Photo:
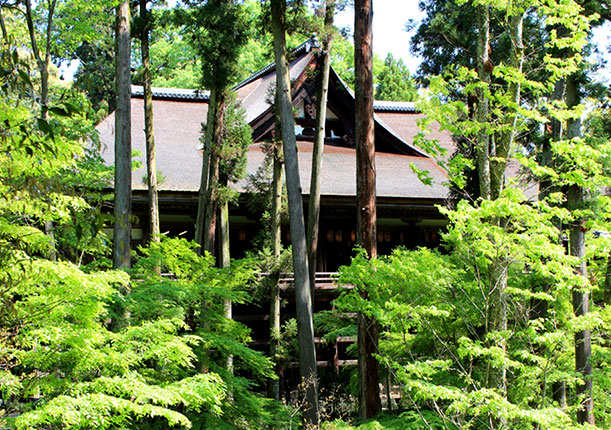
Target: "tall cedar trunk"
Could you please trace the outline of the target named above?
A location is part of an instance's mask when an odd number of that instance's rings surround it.
[[[478,89],[477,100],[476,119],[481,127],[477,137],[476,158],[480,190],[480,197],[484,199],[490,199],[491,195],[490,160],[490,136],[485,125],[488,121],[489,105],[488,97],[485,92],[491,81],[491,75],[492,65],[489,58],[490,40],[490,19],[488,6],[481,5],[477,7],[478,31],[477,58],[477,65],[478,75],[481,82],[486,85],[486,89]]]
[[[372,24],[373,12],[371,0],[355,0],[355,92],[356,114],[355,120],[357,167],[357,241],[372,259],[377,257],[376,228],[376,194],[375,150],[374,143],[373,79]],[[359,414],[362,420],[372,418],[381,412],[381,405],[379,389],[379,364],[373,355],[378,353],[378,323],[374,318],[359,314],[358,321],[358,374],[359,396]]]
[[[116,15],[116,87],[117,99],[115,117],[115,180],[114,214],[115,220],[114,227],[113,260],[115,268],[130,268],[131,234],[131,224],[130,220],[131,210],[131,110],[130,102],[131,92],[130,57],[130,17],[129,2],[125,1],[117,6]]]
[[[208,192],[209,170],[213,131],[213,127],[211,126],[214,122],[216,107],[217,91],[214,87],[210,92],[207,115],[206,127],[204,135],[202,161],[202,168],[200,180],[200,187],[198,197],[198,209],[196,217],[195,230],[195,242],[200,245],[199,252],[202,252],[205,248],[204,234],[205,226],[205,219],[206,213]]]
[[[206,200],[207,205],[205,209],[205,215],[203,232],[204,236],[204,249],[210,253],[214,254],[217,211],[219,204],[218,199],[219,175],[221,151],[223,143],[223,131],[227,97],[226,90],[222,91],[219,90],[217,93],[214,119],[211,140],[208,185],[208,190]]]
[[[575,359],[576,371],[580,373],[584,383],[577,386],[576,391],[581,405],[577,412],[577,421],[581,424],[586,423],[594,425],[593,403],[592,392],[593,388],[592,381],[591,346],[591,333],[588,328],[575,333]],[[570,254],[580,259],[576,270],[582,277],[587,278],[584,220],[576,218],[570,226]],[[588,315],[589,310],[589,292],[576,289],[572,292],[573,300],[573,308],[574,312],[577,317]],[[581,186],[573,185],[568,189],[567,202],[568,206],[571,211],[582,209],[585,203],[586,191]],[[568,109],[577,106],[580,102],[578,76],[572,75],[566,80],[566,102]],[[566,138],[571,139],[581,137],[581,119],[569,119],[567,123]]]
[[[316,98],[316,119],[313,151],[307,230],[307,239],[310,281],[313,295],[315,287],[315,277],[317,262],[317,252],[319,232],[320,198],[320,177],[322,169],[322,159],[324,148],[325,130],[329,77],[330,73],[330,52],[332,40],[331,30],[333,23],[335,8],[334,0],[329,0],[325,7],[325,32],[321,49],[318,55],[318,71],[316,78],[317,93]]]
[[[281,217],[283,176],[282,171],[283,165],[281,157],[281,151],[280,142],[276,142],[273,151],[273,174],[271,195],[272,197],[271,220],[271,232],[272,252],[275,258],[279,258],[281,250]],[[271,276],[270,307],[270,355],[275,363],[276,374],[279,376],[280,368],[279,363],[275,361],[280,333],[281,325],[279,277],[280,273],[277,269]],[[271,379],[268,384],[268,397],[272,398],[278,401],[280,398],[280,380],[279,379]],[[280,130],[278,119],[276,129],[276,137],[281,134],[277,132]]]
[[[48,3],[49,8],[46,20],[45,51],[44,56],[40,50],[37,42],[36,31],[33,20],[33,13],[32,5],[30,0],[25,0],[26,11],[25,14],[29,37],[32,45],[32,53],[36,62],[40,75],[41,83],[39,103],[41,109],[40,116],[43,121],[48,121],[49,101],[49,74],[50,58],[51,40],[53,28],[54,11],[58,0],[53,0]],[[45,232],[48,236],[50,241],[49,259],[53,261],[57,260],[57,254],[55,245],[54,226],[50,219],[45,222]],[[3,34],[5,34],[4,22],[2,19]]]
[[[149,215],[149,240],[157,243],[160,239],[160,233],[158,199],[156,161],[153,120],[152,85],[150,67],[149,42],[150,27],[151,23],[146,0],[140,0],[140,15],[142,22],[142,31],[140,36],[143,73],[144,105],[146,152],[148,185]]]
[[[311,297],[310,292],[308,263],[302,198],[299,174],[292,102],[289,71],[286,51],[285,24],[286,0],[271,0],[272,27],[274,42],[274,51],[277,75],[276,85],[277,103],[281,124],[288,198],[289,218],[293,258],[297,315],[300,371],[301,380],[306,384],[304,418],[306,424],[315,427],[319,426],[319,411],[317,387],[317,374]]]

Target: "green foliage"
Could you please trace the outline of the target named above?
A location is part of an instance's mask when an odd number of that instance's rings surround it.
[[[227,298],[238,304],[246,302],[255,288],[257,267],[252,260],[237,261],[226,269],[217,269],[210,255],[198,256],[192,243],[179,239],[168,239],[141,249],[132,273],[106,270],[104,262],[109,242],[102,230],[105,220],[98,210],[107,198],[99,192],[107,186],[109,171],[94,154],[95,147],[89,103],[78,93],[55,94],[48,121],[37,118],[36,104],[27,98],[33,91],[26,64],[15,51],[4,47],[0,53],[2,70],[12,71],[0,77],[0,90],[6,95],[0,101],[0,287],[0,427],[22,429],[71,428],[102,429],[128,428],[145,429],[174,427],[258,429],[285,420],[280,406],[253,393],[253,383],[273,376],[271,361],[246,346],[251,339],[247,327],[226,318],[222,304]],[[223,368],[226,356],[233,355],[236,376]],[[157,275],[158,268],[171,273],[171,277]],[[238,374],[252,375],[249,380]]]
[[[486,428],[489,417],[504,417],[512,428],[529,428],[534,425],[548,429],[576,428],[568,409],[559,409],[551,395],[551,383],[562,381],[572,388],[579,381],[573,370],[572,334],[585,327],[595,330],[602,329],[602,314],[594,311],[586,318],[572,317],[570,292],[575,288],[591,288],[584,279],[573,272],[574,261],[557,242],[556,220],[569,220],[570,214],[565,210],[542,202],[534,204],[526,201],[519,190],[509,188],[496,201],[484,201],[474,206],[462,201],[454,211],[443,210],[451,223],[444,237],[451,252],[446,255],[426,249],[411,251],[397,249],[389,256],[369,261],[362,252],[355,257],[350,267],[342,268],[339,283],[355,287],[344,291],[334,304],[337,313],[360,312],[375,317],[383,328],[378,359],[403,389],[403,406],[415,413],[423,411],[438,416],[444,426]],[[501,331],[489,331],[490,312],[495,303],[488,283],[496,279],[492,272],[500,267],[507,273],[508,328]],[[487,387],[488,368],[500,366],[507,368],[508,388],[506,396]],[[543,304],[548,309],[544,315],[538,311]]]
[[[350,40],[344,37],[336,37],[333,42],[330,55],[331,59],[331,65],[335,71],[340,77],[350,88],[354,88],[355,81],[354,58],[354,45]],[[378,78],[384,67],[384,63],[377,54],[374,54],[373,61],[373,65],[374,85],[378,83]]]
[[[408,70],[402,59],[396,59],[389,53],[384,61],[384,66],[376,76],[377,82],[375,93],[376,100],[383,100],[412,102],[416,100],[417,96],[417,90]]]
[[[200,63],[202,75],[202,88],[211,88],[223,89],[228,88],[238,73],[238,57],[248,39],[250,28],[244,8],[240,3],[211,1],[203,4],[189,4],[189,8],[178,11],[177,17],[185,27],[198,56],[203,59]]]
[[[412,411],[407,411],[402,413],[398,416],[385,416],[357,425],[350,424],[340,420],[323,423],[322,430],[417,430],[454,430],[456,427],[446,424],[430,411],[425,410],[420,412]]]
[[[252,141],[252,130],[246,119],[246,113],[245,109],[241,107],[237,101],[231,100],[226,109],[223,125],[223,145],[220,151],[220,164],[219,181],[223,183],[236,182],[244,177],[246,172],[247,150]]]

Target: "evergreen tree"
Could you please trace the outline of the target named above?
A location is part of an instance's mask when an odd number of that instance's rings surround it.
[[[411,77],[408,69],[401,58],[395,59],[390,52],[384,62],[384,66],[376,77],[377,84],[375,92],[375,96],[376,100],[400,101],[407,102],[412,102],[416,100],[418,94],[413,80]]]

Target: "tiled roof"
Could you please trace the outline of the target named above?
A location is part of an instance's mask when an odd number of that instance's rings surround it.
[[[376,176],[376,193],[378,197],[408,198],[444,200],[448,197],[448,189],[445,185],[447,178],[444,171],[431,158],[382,153],[377,152],[375,156]],[[321,175],[321,196],[356,196],[356,158],[355,149],[325,145]],[[298,142],[298,159],[301,185],[303,195],[309,195],[310,189],[312,154],[312,142]],[[258,166],[262,165],[265,155],[256,143],[249,148],[248,161],[248,174],[255,174]],[[412,163],[417,169],[428,171],[433,181],[432,185],[424,185],[411,168]],[[242,192],[248,187],[246,179],[236,184],[236,188]]]
[[[153,88],[154,132],[157,157],[157,167],[163,179],[159,186],[160,191],[198,192],[200,183],[202,158],[200,152],[201,124],[206,121],[209,96],[207,91]],[[376,151],[377,193],[378,197],[441,199],[447,198],[446,175],[435,161],[414,145],[414,138],[418,131],[417,120],[423,117],[415,108],[413,103],[376,101],[374,105],[377,126],[387,131],[383,138],[411,148],[406,156]],[[355,149],[344,146],[338,146],[327,143],[324,148],[321,195],[334,196],[354,196],[356,192],[356,174]],[[252,124],[260,118],[265,118],[270,107],[268,100],[270,90],[275,84],[275,67],[273,63],[233,88],[247,113],[247,120]],[[143,178],[146,170],[143,101],[143,88],[134,86],[132,90],[132,148],[139,153],[135,158],[142,165],[133,172],[132,187],[136,190],[146,188]],[[114,113],[98,124],[102,146],[102,156],[108,164],[114,164]],[[311,48],[316,44],[310,39],[292,52],[296,54],[290,66],[291,80],[303,76],[312,60]],[[300,142],[298,155],[302,188],[304,195],[309,193],[312,152],[312,143]],[[264,156],[259,145],[255,144],[249,148],[247,170],[252,175],[263,162]],[[450,134],[433,127],[432,138],[437,139],[444,148],[452,149],[454,145]],[[432,185],[424,185],[411,169],[412,165],[418,169],[428,171],[433,181]],[[354,94],[333,71],[334,76],[349,94]],[[247,184],[245,179],[234,186],[244,192]],[[350,109],[353,99],[347,98],[346,108]]]
[[[176,99],[193,100],[208,101],[211,93],[207,90],[186,89],[164,88],[154,87],[152,89],[153,97],[159,99]],[[144,91],[142,86],[131,85],[132,96],[144,96]]]
[[[156,145],[157,167],[164,180],[159,187],[160,191],[178,191],[195,192],[199,189],[202,159],[199,150],[201,123],[206,120],[207,104],[191,100],[153,100],[154,132]],[[433,159],[425,157],[414,157],[394,154],[376,153],[377,195],[383,197],[446,199],[448,189],[442,184],[448,179]],[[333,196],[354,196],[356,188],[355,149],[327,144],[323,156],[322,195]],[[143,100],[139,98],[132,98],[132,149],[140,154],[135,157],[141,166],[133,171],[132,186],[134,190],[145,190],[146,186],[143,180],[146,169]],[[97,126],[103,146],[102,155],[108,164],[114,164],[114,113]],[[298,156],[303,194],[309,194],[312,147],[312,143],[300,142]],[[254,174],[263,161],[264,156],[259,144],[253,144],[249,149],[247,169],[249,174]],[[422,184],[410,167],[412,163],[419,169],[429,171],[433,179],[433,186]],[[415,114],[404,114],[405,122],[415,128]],[[234,186],[242,192],[246,189],[247,181],[243,180]]]
[[[403,112],[416,113],[420,111],[414,106],[416,105],[412,102],[404,102],[388,101],[384,101],[374,100],[374,112]]]

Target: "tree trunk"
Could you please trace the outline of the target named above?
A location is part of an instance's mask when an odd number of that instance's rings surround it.
[[[322,169],[322,159],[324,148],[325,130],[329,77],[330,73],[330,52],[332,40],[332,30],[335,8],[334,0],[329,0],[325,7],[325,31],[320,52],[318,56],[318,72],[316,76],[317,93],[316,98],[316,119],[313,152],[307,228],[307,240],[310,284],[312,291],[312,297],[314,301],[315,279],[317,260],[317,252],[319,232],[320,198],[320,177]]]
[[[294,270],[298,331],[300,372],[302,382],[306,384],[304,419],[306,424],[317,428],[320,424],[317,387],[317,374],[311,297],[310,292],[306,239],[303,211],[303,206],[299,173],[289,72],[286,50],[285,21],[286,4],[285,0],[271,0],[272,27],[274,42],[274,51],[277,75],[276,85],[278,107],[281,123],[286,175],[290,226]]]
[[[50,58],[51,40],[53,28],[54,11],[58,0],[52,0],[49,4],[48,13],[46,19],[45,52],[43,56],[40,50],[37,42],[36,31],[33,20],[33,10],[30,0],[25,0],[26,12],[25,10],[26,23],[30,40],[32,47],[32,53],[37,64],[40,75],[41,83],[39,104],[41,109],[40,114],[40,118],[46,122],[49,118],[48,114],[49,108],[49,74]],[[57,254],[54,233],[54,226],[52,220],[46,220],[44,228],[50,242],[49,258],[52,262],[57,260]],[[5,33],[4,22],[2,19],[3,32]]]
[[[498,198],[504,186],[505,172],[509,155],[515,139],[517,122],[519,114],[518,109],[521,96],[521,85],[519,79],[515,79],[508,83],[509,106],[505,109],[507,110],[505,123],[507,132],[501,133],[496,146],[494,156],[490,163],[491,198],[494,199]],[[508,64],[515,70],[517,74],[522,74],[522,69],[524,56],[523,33],[523,23],[524,13],[516,9],[516,14],[508,17],[511,46],[511,56]]]
[[[4,42],[5,43],[8,45],[8,35],[5,24],[2,12],[2,8],[0,6],[0,28]]]
[[[130,268],[131,234],[131,123],[131,108],[130,33],[130,17],[129,2],[125,1],[117,5],[116,42],[117,55],[116,60],[116,80],[117,106],[115,114],[115,180],[114,214],[115,220],[114,225],[113,260],[115,268]]]
[[[555,382],[552,386],[552,395],[555,402],[563,409],[567,407],[566,386],[566,382]],[[551,143],[546,141],[543,145],[541,164],[546,167],[553,167],[554,165]],[[554,141],[561,141],[563,134],[563,130],[562,121],[552,117],[551,122],[551,128],[552,134],[551,139]],[[540,183],[539,190],[540,188],[539,199],[542,200],[555,191],[551,180],[545,180]],[[553,100],[564,100],[565,84],[564,79],[559,79],[554,86],[554,91],[552,95]],[[542,301],[545,305],[545,314],[547,314],[547,301]],[[561,235],[561,225],[558,225],[559,239]],[[549,290],[549,285],[545,288]]]
[[[273,163],[273,176],[271,193],[272,197],[271,222],[271,230],[272,252],[276,259],[280,257],[281,247],[281,221],[282,191],[283,177],[282,172],[283,164],[281,158],[281,149],[278,144],[281,142],[277,142],[274,148]],[[279,277],[280,273],[277,269],[271,276],[270,309],[270,356],[274,361],[277,376],[280,372],[280,367],[275,358],[277,352],[278,342],[280,336],[281,324]],[[280,383],[279,378],[270,380],[268,384],[268,397],[280,401]],[[276,136],[280,136],[280,128],[278,123]]]
[[[487,318],[488,322],[487,333],[495,333],[502,332],[507,330],[507,295],[505,291],[507,286],[507,268],[508,262],[502,261],[491,262],[488,299],[488,313]],[[488,370],[487,387],[498,390],[501,395],[506,396],[507,392],[506,370],[504,366],[497,367],[489,365]],[[501,347],[505,352],[506,347],[505,342],[493,341],[494,345],[488,345]]]
[[[364,248],[371,259],[377,258],[376,225],[376,186],[373,102],[374,98],[373,81],[372,23],[373,13],[371,0],[355,0],[355,91],[356,115],[355,120],[357,168],[357,241]],[[379,388],[379,364],[373,355],[378,352],[378,322],[373,318],[360,314],[358,318],[358,357],[359,415],[364,421],[381,413],[381,404]]]
[[[147,4],[146,0],[140,0],[140,15],[142,22],[142,32],[140,36],[143,73],[144,105],[146,151],[148,186],[149,214],[149,220],[150,242],[158,242],[160,239],[160,233],[158,199],[156,161],[153,121],[152,87],[151,78],[149,47],[150,19],[150,15],[147,9]]]
[[[41,107],[41,118],[47,121],[49,106],[49,72],[51,43],[53,28],[54,11],[58,0],[50,0],[48,11],[46,18],[45,51],[44,55],[40,50],[37,42],[35,25],[33,21],[33,12],[31,0],[25,0],[25,4],[26,10],[25,14],[29,37],[32,45],[32,53],[37,64],[41,78],[41,87],[39,103]]]
[[[198,251],[200,254],[205,248],[205,242],[204,237],[206,210],[208,203],[209,169],[212,143],[213,129],[212,125],[214,122],[216,108],[217,90],[213,88],[210,92],[207,115],[207,119],[203,142],[202,167],[200,182],[200,186],[198,198],[198,209],[196,217],[195,230],[195,236],[194,241],[201,246]]]
[[[229,216],[228,201],[224,199],[220,202],[219,213],[219,267],[224,268],[228,268],[230,265],[230,249],[229,226]],[[224,302],[225,317],[232,320],[232,301],[227,298]],[[233,372],[233,357],[230,353],[226,358],[226,368],[229,372]],[[226,182],[223,186],[227,186]]]
[[[492,64],[489,59],[490,39],[490,25],[489,6],[481,5],[477,7],[478,15],[478,28],[477,63],[477,68],[479,79],[486,87],[486,89],[477,89],[477,96],[478,100],[476,112],[476,119],[481,128],[477,136],[476,158],[479,181],[480,195],[481,199],[491,199],[490,154],[490,137],[486,125],[488,121],[489,105],[489,101],[486,92],[491,81],[491,76]]]
[[[593,387],[592,380],[591,347],[591,333],[588,328],[575,333],[575,361],[576,369],[585,383],[576,386],[576,391],[580,404],[577,414],[577,421],[581,424],[587,423],[594,426],[593,401],[592,395]],[[578,258],[579,263],[575,270],[583,277],[587,279],[585,236],[584,219],[574,219],[569,231],[570,239],[570,254]],[[567,201],[568,206],[571,211],[582,209],[586,199],[586,190],[577,185],[571,185],[568,190]],[[574,314],[578,317],[585,316],[589,311],[589,292],[576,289],[572,293]],[[573,75],[566,80],[566,104],[569,109],[578,105],[580,101],[578,77]],[[581,137],[581,119],[568,119],[566,132],[568,140]]]
[[[521,88],[519,80],[513,80],[508,83],[508,95],[509,103],[505,108],[505,118],[506,131],[501,133],[497,140],[493,157],[490,161],[490,198],[495,199],[499,198],[504,186],[505,172],[510,151],[515,139]],[[509,263],[502,258],[492,263],[490,281],[488,316],[488,332],[502,332],[507,330],[507,296],[506,292],[507,280],[507,267]],[[509,64],[517,74],[521,74],[524,54],[522,31],[524,13],[518,9],[515,14],[507,17],[509,28],[511,44],[511,55]],[[504,366],[489,366],[487,387],[498,390],[503,396],[507,396],[507,383],[506,370]],[[487,53],[488,49],[482,49],[486,54],[481,60],[484,68],[484,72],[489,73],[486,69]],[[506,422],[501,419],[497,421],[500,428],[506,426]],[[505,341],[495,344],[506,350]],[[501,227],[506,220],[501,219],[497,221]],[[484,17],[482,22],[483,28],[487,28]],[[490,76],[482,76],[489,82]]]
[[[215,246],[216,219],[218,204],[218,197],[220,158],[220,153],[223,143],[223,135],[224,119],[226,107],[226,95],[225,91],[218,91],[216,99],[215,113],[211,138],[209,172],[204,224],[203,233],[204,250],[214,254]]]

